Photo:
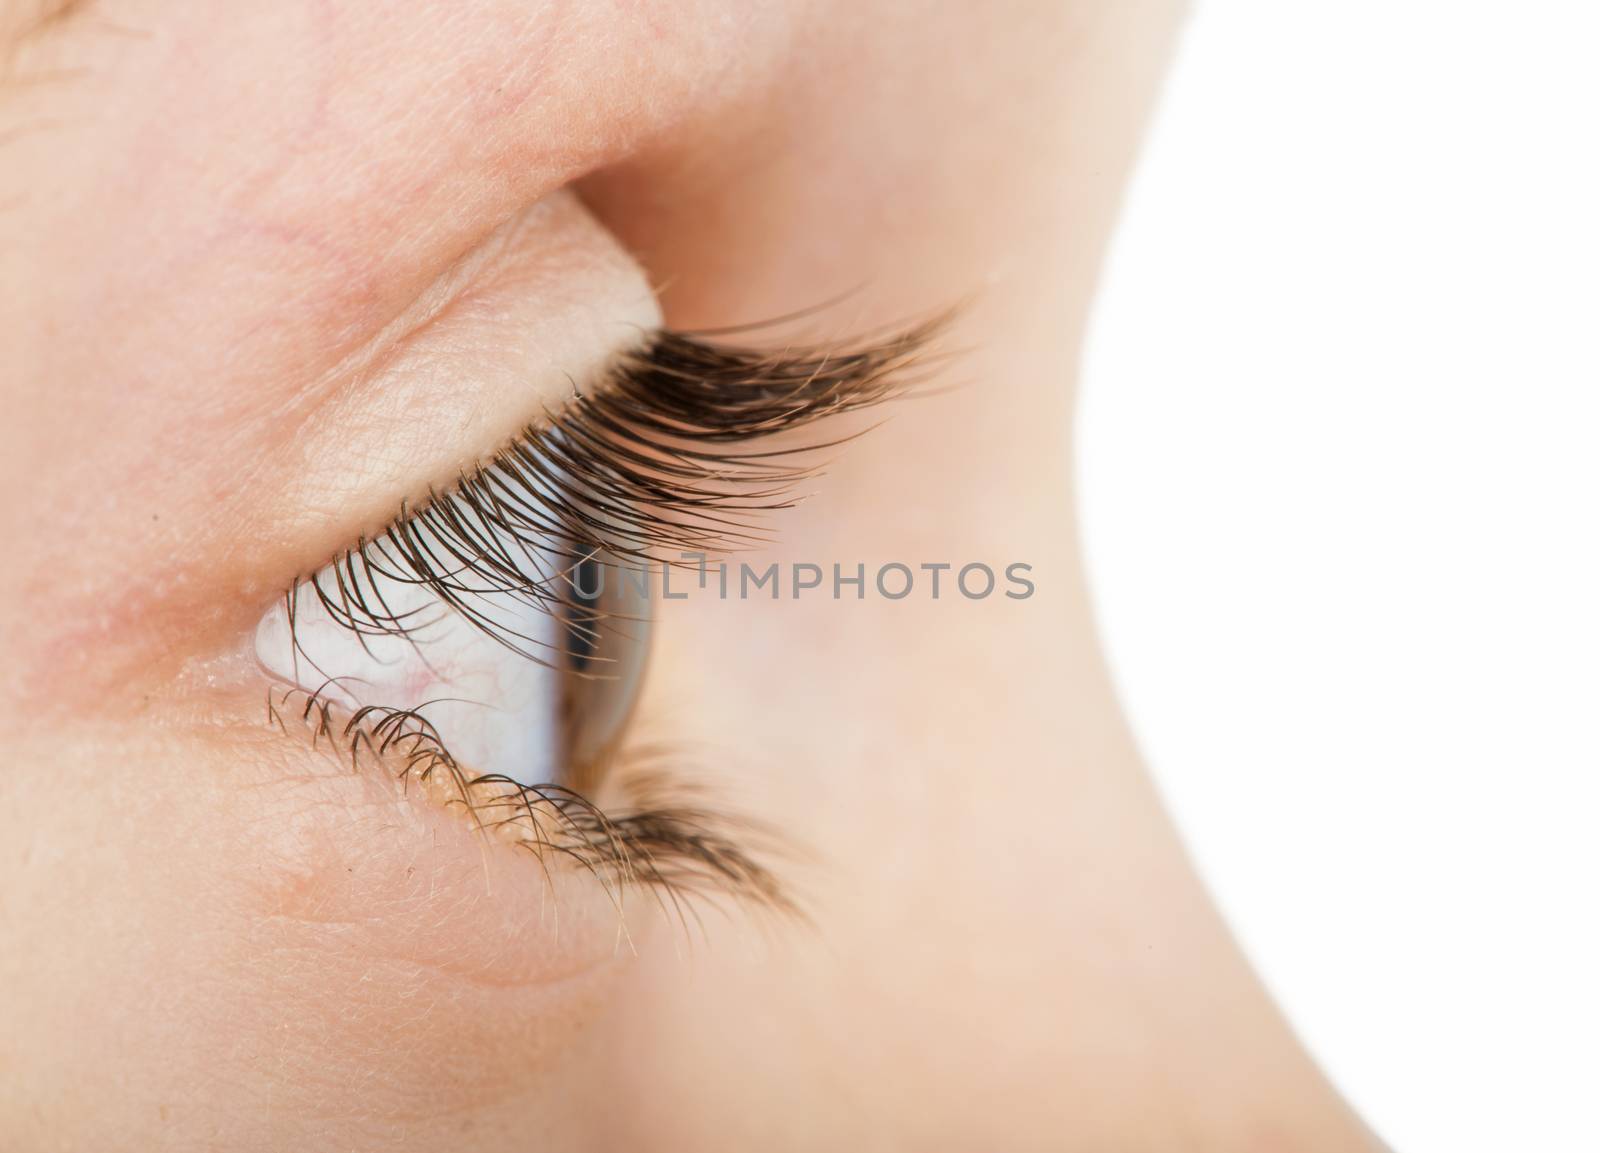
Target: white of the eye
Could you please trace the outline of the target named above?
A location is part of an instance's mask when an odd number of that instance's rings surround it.
[[[272,677],[352,710],[367,705],[416,710],[430,723],[454,758],[473,773],[499,773],[529,786],[559,779],[561,673],[507,647],[444,604],[424,586],[377,576],[374,584],[390,611],[403,615],[414,610],[422,625],[407,636],[385,635],[359,637],[330,614],[314,591],[301,587],[296,598],[293,636],[286,606],[280,602],[258,625],[255,645],[258,662]],[[474,599],[474,609],[492,613],[497,623],[529,639],[520,647],[546,646],[554,659],[559,623],[544,610],[505,593],[487,593]],[[330,570],[319,577],[321,587],[332,593],[339,588]]]

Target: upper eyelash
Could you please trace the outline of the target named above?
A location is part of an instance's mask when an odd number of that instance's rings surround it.
[[[292,645],[297,651],[296,600],[306,591],[355,636],[414,635],[430,622],[388,609],[374,576],[422,585],[482,632],[531,660],[549,662],[541,646],[474,605],[480,597],[508,594],[549,612],[564,604],[560,573],[534,575],[506,549],[516,546],[538,574],[542,555],[608,556],[624,563],[682,563],[680,554],[723,551],[762,541],[760,515],[791,505],[794,484],[817,473],[805,456],[831,442],[799,442],[763,452],[744,449],[745,443],[810,426],[827,417],[875,405],[907,392],[929,360],[929,343],[949,319],[944,315],[881,339],[841,349],[793,347],[774,352],[664,331],[617,359],[603,380],[523,432],[486,462],[416,508],[404,507],[388,529],[339,554],[325,571],[296,581],[284,595]],[[577,792],[557,785],[528,786],[496,774],[472,775],[452,756],[426,719],[414,710],[373,707],[342,711],[318,690],[288,689],[268,698],[268,717],[283,728],[283,711],[298,711],[313,739],[341,743],[355,764],[364,752],[398,766],[402,780],[443,780],[483,828],[515,828],[538,857],[557,852],[611,882],[641,881],[674,899],[680,889],[713,885],[785,910],[794,908],[772,874],[719,829],[735,823],[697,806],[656,804],[612,818]],[[492,524],[509,547],[476,530],[477,522]],[[592,630],[595,614],[568,627]]]
[[[878,404],[905,392],[943,317],[842,352],[799,347],[776,352],[705,341],[687,333],[659,332],[643,347],[619,357],[604,381],[524,431],[492,458],[416,508],[405,508],[386,530],[338,555],[327,570],[297,582],[285,596],[292,627],[297,595],[309,590],[333,618],[357,635],[412,634],[429,623],[388,609],[373,577],[423,585],[478,629],[533,661],[548,661],[543,644],[513,631],[475,603],[487,595],[511,595],[541,609],[565,603],[559,572],[529,579],[542,565],[540,554],[605,555],[624,564],[681,564],[681,555],[725,551],[762,542],[759,516],[789,506],[794,484],[815,474],[805,455],[828,445],[809,442],[766,452],[743,451],[738,445],[805,427],[830,416]],[[520,559],[476,527],[486,522],[522,553]]]

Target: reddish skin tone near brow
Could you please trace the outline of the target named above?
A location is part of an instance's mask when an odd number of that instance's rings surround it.
[[[1181,14],[1169,0],[1025,0],[1008,6],[839,0],[231,5],[103,0],[19,40],[0,94],[0,377],[8,418],[0,432],[0,536],[0,738],[0,1147],[21,1150],[933,1149],[1373,1150],[1371,1140],[1301,1051],[1218,922],[1146,782],[1099,655],[1071,511],[1071,383],[1086,309],[1120,189]],[[939,382],[967,384],[908,405],[847,452],[750,561],[1028,561],[1039,592],[1029,600],[678,602],[662,608],[640,727],[714,752],[695,777],[720,802],[778,829],[797,851],[777,867],[809,917],[700,902],[689,931],[639,893],[618,912],[592,879],[557,871],[553,895],[528,856],[478,836],[458,812],[269,728],[248,637],[281,588],[490,450],[563,387],[558,367],[597,364],[660,313],[677,327],[746,324],[856,291],[811,330],[844,335],[971,301],[949,342],[966,351]]]

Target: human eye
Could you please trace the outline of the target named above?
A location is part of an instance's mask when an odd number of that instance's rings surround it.
[[[645,676],[663,573],[765,540],[830,441],[826,421],[895,398],[913,384],[939,322],[935,321],[842,346],[768,348],[711,335],[656,330],[610,361],[597,380],[537,414],[510,440],[415,504],[403,504],[387,527],[344,548],[327,565],[291,583],[255,629],[255,657],[269,681],[267,716],[274,726],[349,760],[352,769],[386,772],[441,799],[498,840],[581,867],[611,886],[704,887],[783,905],[789,901],[779,881],[738,836],[739,820],[706,804],[661,804],[663,776],[693,777],[693,764],[629,742],[630,723]],[[648,797],[629,785],[641,754],[650,759]]]

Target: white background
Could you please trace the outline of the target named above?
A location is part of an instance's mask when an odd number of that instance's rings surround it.
[[[1588,0],[1199,0],[1117,240],[1092,334],[1080,423],[1081,482],[1091,570],[1114,667],[1137,731],[1193,852],[1250,955],[1336,1083],[1400,1153],[1600,1152],[1600,165],[1600,5]]]

